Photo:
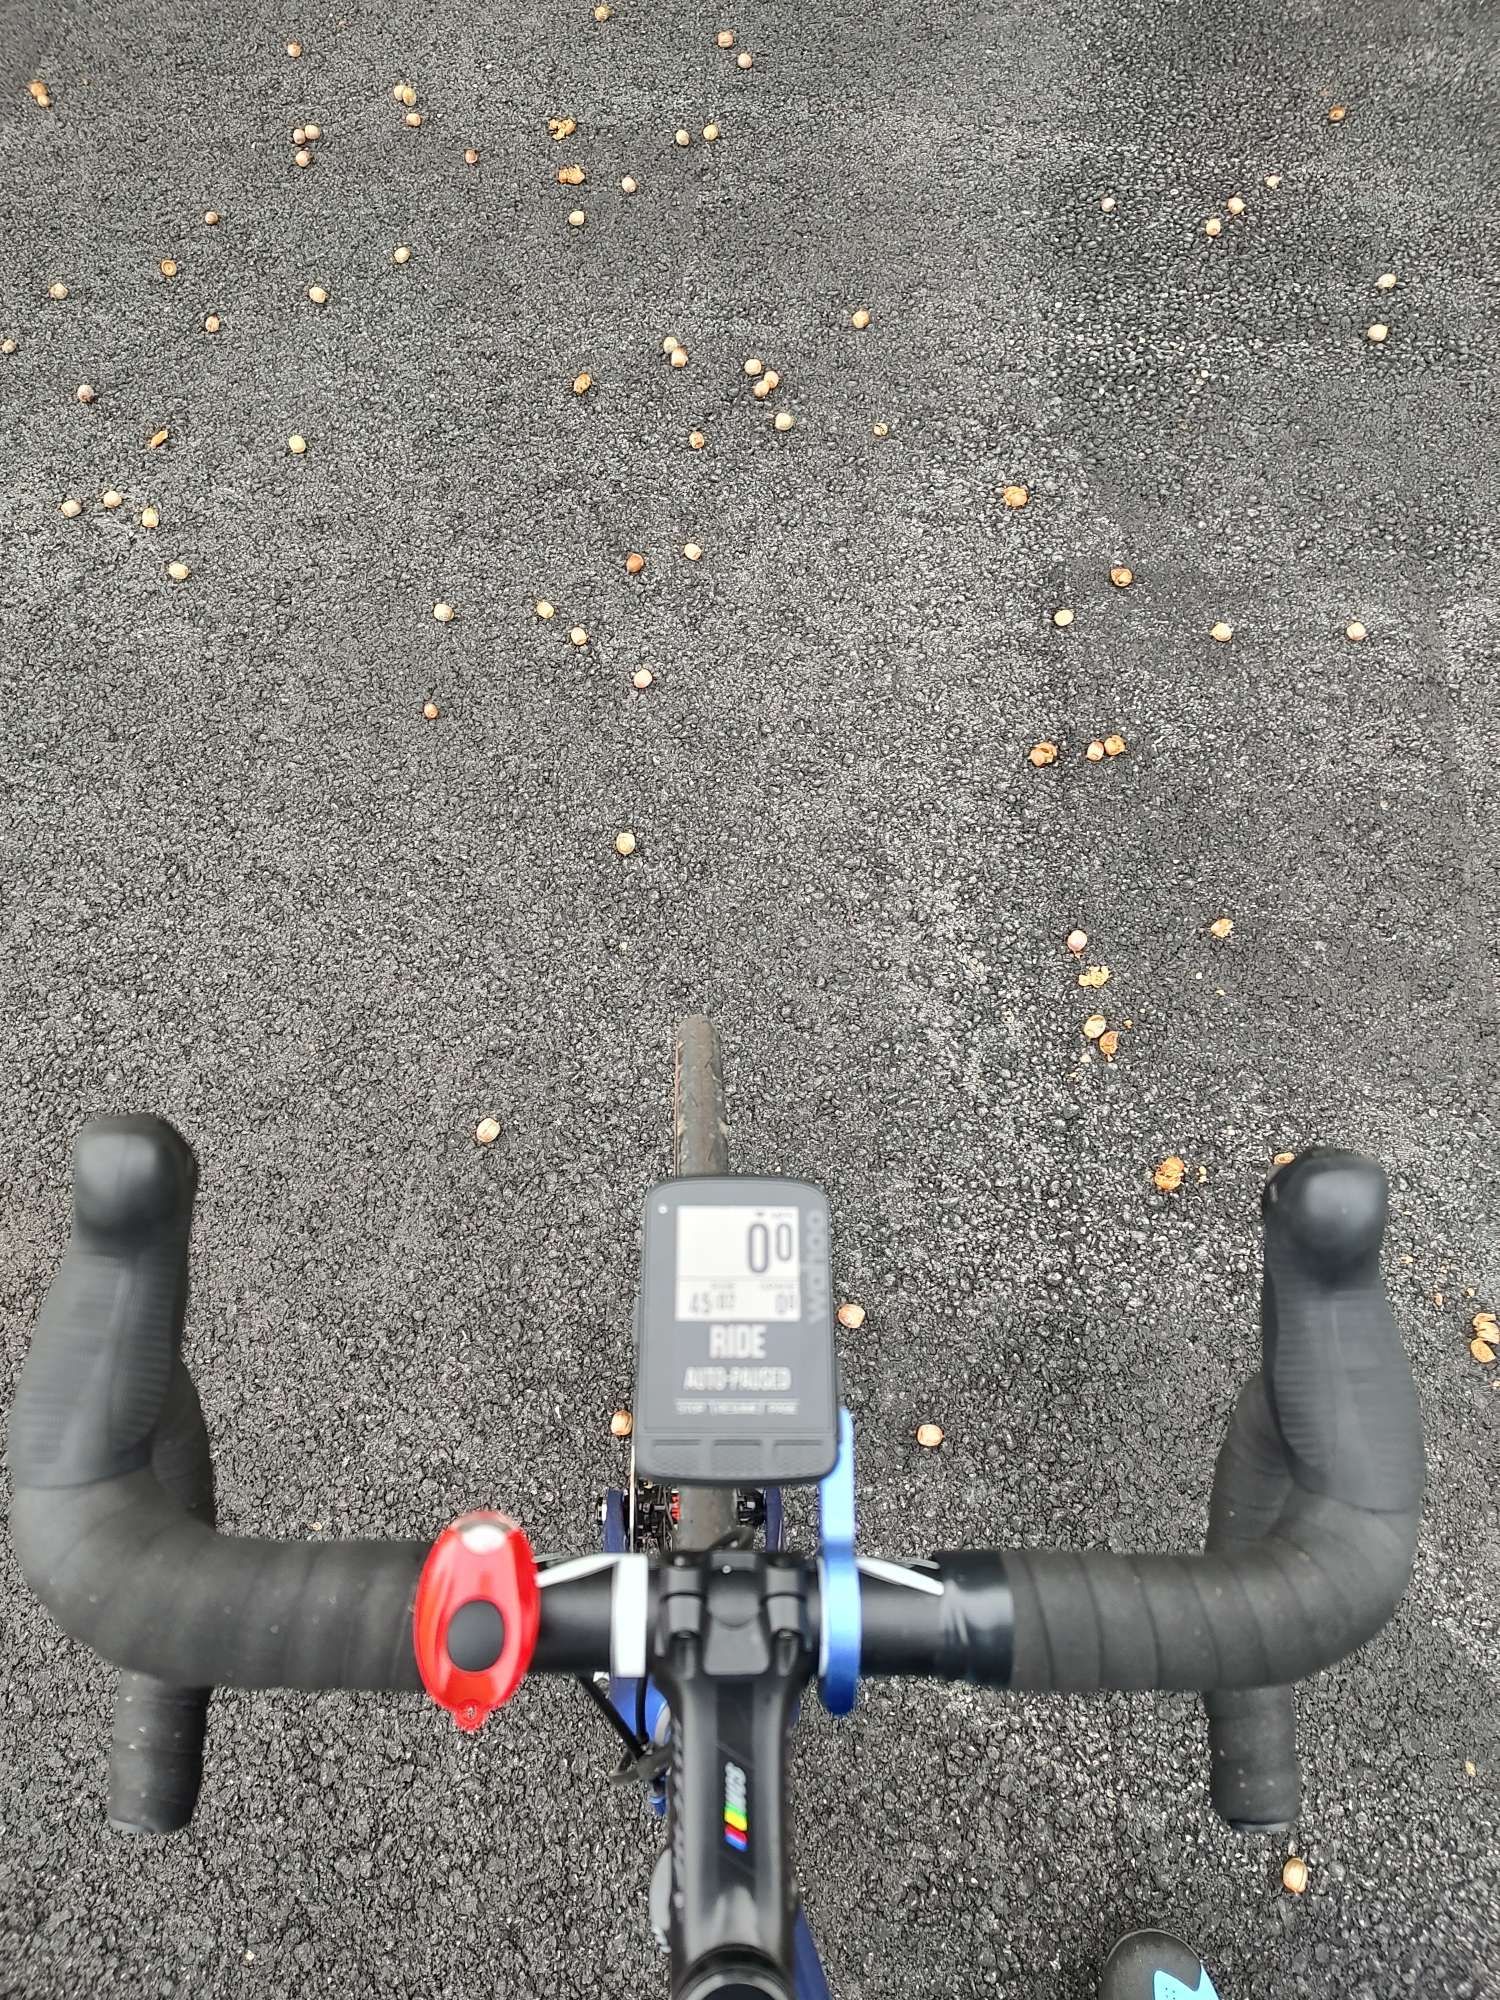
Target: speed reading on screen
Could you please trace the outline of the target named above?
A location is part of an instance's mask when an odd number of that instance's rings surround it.
[[[790,1321],[801,1316],[801,1265],[800,1216],[797,1206],[685,1205],[677,1209],[676,1312],[679,1321],[729,1317],[737,1320]]]

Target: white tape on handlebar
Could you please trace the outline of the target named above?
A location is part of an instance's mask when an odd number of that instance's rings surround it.
[[[858,1557],[856,1566],[863,1573],[888,1583],[927,1594],[944,1595],[944,1585],[939,1578],[922,1574],[918,1570],[880,1558]]]
[[[619,1679],[637,1679],[645,1676],[647,1660],[649,1558],[641,1553],[617,1556],[611,1596],[611,1665],[613,1674]]]
[[[538,1571],[538,1585],[544,1588],[557,1583],[573,1582],[612,1566],[623,1558],[613,1554],[598,1554],[551,1562]]]

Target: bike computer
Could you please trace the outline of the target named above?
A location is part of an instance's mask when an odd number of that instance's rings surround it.
[[[818,1481],[833,1469],[838,1448],[838,1384],[831,1300],[830,1217],[827,1197],[817,1186],[778,1177],[717,1176],[677,1179],[654,1186],[647,1194],[637,1321],[637,1389],[633,1431],[638,1471],[660,1481],[755,1486]]]

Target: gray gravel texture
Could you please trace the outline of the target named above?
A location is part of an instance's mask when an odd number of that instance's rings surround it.
[[[701,1005],[724,1032],[740,1164],[822,1178],[835,1201],[838,1281],[870,1314],[844,1345],[867,1547],[1194,1544],[1225,1412],[1255,1357],[1255,1197],[1273,1151],[1321,1134],[1374,1150],[1394,1182],[1389,1274],[1425,1405],[1431,1494],[1414,1584],[1391,1630],[1304,1695],[1306,1897],[1281,1892],[1282,1847],[1238,1842],[1208,1811],[1198,1705],[1186,1698],[1059,1702],[873,1686],[848,1725],[808,1712],[797,1759],[801,1877],[839,2000],[1089,1993],[1112,1939],[1150,1920],[1192,1935],[1235,1997],[1500,1993],[1494,1379],[1467,1354],[1469,1314],[1499,1301],[1497,1065],[1496,20],[1478,0],[923,7],[624,0],[604,26],[587,7],[65,7],[9,0],[0,127],[3,560],[4,1211],[0,1287],[7,1393],[65,1234],[67,1144],[92,1111],[152,1107],[177,1120],[203,1161],[189,1349],[215,1441],[224,1525],[239,1532],[422,1534],[475,1502],[516,1510],[543,1547],[583,1547],[615,1457],[606,1416],[628,1393],[637,1198],[664,1161],[672,1025]],[[0,1554],[0,1994],[634,1996],[663,1990],[643,1921],[654,1836],[571,1693],[537,1684],[472,1743],[411,1702],[222,1695],[196,1824],[168,1844],[127,1843],[101,1822],[108,1678],[37,1611]],[[778,368],[798,428],[779,436],[740,371],[752,351]],[[1125,1028],[1115,1063],[1087,1059],[1079,1025],[1096,998]],[[1079,922],[1113,978],[1083,994],[1061,940]],[[1152,1192],[1150,1166],[1175,1150],[1191,1170],[1175,1200]],[[300,172],[287,133],[311,117],[326,135]],[[416,83],[426,122],[409,131],[389,91]],[[1090,765],[1087,739],[1117,727],[1127,755]],[[749,73],[713,45],[722,24],[757,54]]]

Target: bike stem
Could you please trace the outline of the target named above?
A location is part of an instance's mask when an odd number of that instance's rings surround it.
[[[674,2000],[788,2000],[795,1909],[788,1836],[787,1757],[791,1713],[817,1667],[816,1624],[805,1567],[747,1551],[724,1550],[678,1558],[661,1574],[651,1646],[651,1670],[672,1712],[670,1949]]]

